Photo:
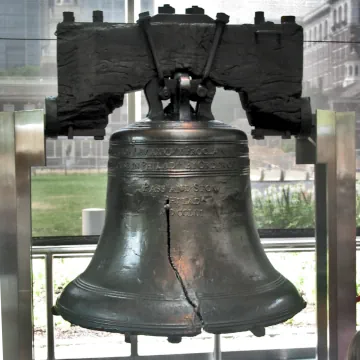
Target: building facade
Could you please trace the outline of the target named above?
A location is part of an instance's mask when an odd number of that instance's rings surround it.
[[[359,53],[360,49],[358,43],[360,39],[360,2],[356,0],[329,0],[303,17],[304,37],[304,95],[311,97],[313,111],[317,108],[328,108],[338,111],[355,111],[357,115],[357,148],[360,148],[360,108],[358,98],[360,94],[360,60]]]
[[[0,37],[2,38],[0,41],[0,71],[5,71],[14,67],[39,66],[41,54],[41,40],[32,40],[26,41],[20,39],[39,39],[43,37],[46,26],[43,15],[48,0],[0,0]],[[17,40],[6,40],[3,38],[9,38]]]

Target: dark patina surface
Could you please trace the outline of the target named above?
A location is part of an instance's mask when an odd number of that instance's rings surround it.
[[[162,336],[194,336],[203,329],[212,333],[225,333],[253,330],[285,321],[303,309],[305,304],[294,286],[273,268],[263,251],[254,222],[252,211],[247,138],[243,132],[229,127],[218,121],[184,122],[144,121],[111,135],[106,221],[96,252],[87,270],[74,281],[68,285],[57,302],[56,311],[68,321],[84,327],[109,331]]]
[[[227,72],[217,73],[215,56],[230,39],[226,37],[227,14],[217,14],[215,33],[204,25],[187,28],[187,23],[181,24],[197,38],[197,33],[212,35],[213,44],[206,62],[192,60],[192,72],[181,52],[173,59],[178,69],[174,74],[166,76],[167,67],[161,51],[155,50],[153,33],[149,33],[149,16],[142,13],[137,30],[143,33],[157,76],[151,79],[152,67],[144,64],[130,79],[120,81],[120,92],[111,94],[119,100],[125,91],[126,86],[135,88],[144,84],[149,107],[148,118],[113,134],[110,140],[106,213],[105,225],[94,256],[85,272],[67,286],[57,301],[54,312],[70,322],[87,328],[135,335],[140,334],[170,337],[169,341],[177,343],[182,336],[195,336],[203,330],[212,333],[230,333],[250,330],[257,336],[265,335],[265,327],[285,321],[303,309],[306,305],[295,287],[271,265],[261,245],[252,212],[248,145],[245,133],[213,119],[211,108],[216,86],[227,77],[227,86],[234,87]],[[275,102],[272,111],[280,122],[291,124],[290,116],[279,116]],[[95,93],[100,88],[91,83],[89,89]],[[107,84],[111,87],[110,77],[106,77]],[[130,34],[133,28],[124,26]],[[296,131],[301,132],[301,120]],[[110,73],[105,61],[106,74]],[[297,25],[291,20],[295,32]],[[164,107],[163,100],[170,100]],[[246,74],[246,68],[238,74]],[[172,51],[167,57],[175,56]],[[294,101],[304,101],[298,97]],[[230,65],[228,72],[235,67]],[[232,64],[231,56],[227,62]]]
[[[175,72],[186,71],[195,80],[209,80],[213,86],[235,91],[239,94],[239,100],[246,111],[249,122],[257,130],[256,137],[261,137],[262,129],[279,131],[289,135],[310,134],[311,120],[309,113],[309,99],[301,99],[303,70],[303,29],[295,21],[295,17],[283,16],[279,24],[266,21],[263,12],[256,12],[253,24],[236,25],[228,24],[223,30],[220,25],[227,22],[227,15],[220,13],[216,20],[205,15],[203,9],[195,7],[188,9],[187,14],[181,15],[166,7],[159,7],[160,14],[153,16],[143,15],[138,24],[119,24],[102,22],[102,16],[95,12],[93,23],[76,23],[73,14],[65,14],[64,21],[57,27],[58,97],[47,101],[47,135],[56,136],[61,134],[70,136],[87,135],[99,138],[107,124],[107,117],[116,108],[122,106],[125,94],[153,86],[155,78],[160,83],[174,78]]]

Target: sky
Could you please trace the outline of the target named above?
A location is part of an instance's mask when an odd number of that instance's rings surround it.
[[[267,19],[273,20],[278,18],[280,20],[281,15],[289,15],[302,16],[310,12],[326,1],[322,0],[167,0],[155,0],[155,8],[161,6],[165,3],[168,3],[175,8],[177,13],[184,13],[186,8],[195,5],[205,8],[206,14],[214,18],[217,12],[224,12],[230,15],[231,22],[242,23],[252,23],[253,21],[255,11],[264,11]]]

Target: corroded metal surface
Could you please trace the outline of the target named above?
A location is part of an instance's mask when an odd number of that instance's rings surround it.
[[[194,336],[203,329],[211,333],[225,333],[251,330],[256,334],[262,334],[261,328],[285,321],[303,309],[305,304],[295,287],[272,267],[262,248],[254,222],[252,211],[247,138],[245,134],[218,121],[142,121],[112,135],[109,153],[109,170],[106,219],[104,229],[94,256],[87,270],[68,285],[58,300],[55,308],[56,312],[72,323],[88,328],[123,333],[165,336]]]

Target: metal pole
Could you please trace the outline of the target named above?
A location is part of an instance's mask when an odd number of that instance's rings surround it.
[[[328,293],[329,315],[329,360],[345,360],[348,346],[356,330],[356,306],[355,302],[356,290],[356,214],[355,199],[356,195],[355,186],[356,176],[355,155],[355,113],[338,113],[331,111],[319,110],[317,114],[317,163],[327,163],[327,201],[328,247]]]
[[[0,113],[0,156],[1,160],[0,175],[0,247],[1,245],[0,258],[1,310],[2,359],[20,359],[19,338],[19,332],[21,327],[19,320],[18,285],[17,231],[16,181],[15,158],[15,135],[14,118],[13,113]]]
[[[31,263],[31,226],[30,167],[44,165],[44,151],[45,147],[44,136],[44,118],[43,111],[36,110],[34,111],[0,113],[0,156],[1,160],[0,179],[0,264],[2,349],[3,359],[31,360],[33,356],[32,298]]]
[[[133,124],[136,120],[136,98],[135,93],[129,93],[131,94],[127,94],[127,102],[128,120],[128,124]],[[127,6],[126,17],[126,22],[129,23],[134,23],[135,21],[135,0],[127,0],[126,2]]]
[[[128,124],[132,124],[141,119],[141,107],[142,91],[138,91],[127,94],[127,102],[128,120]],[[135,15],[135,11],[139,9],[139,3],[134,0],[127,0],[126,3],[127,7],[126,16],[126,22],[131,23],[136,23]]]
[[[55,360],[55,355],[54,324],[52,311],[53,303],[53,254],[49,253],[45,255],[46,267],[46,301],[47,307],[46,305],[47,313],[47,360]]]
[[[32,230],[31,221],[31,166],[45,165],[44,115],[42,110],[36,110],[34,111],[22,111],[14,113],[15,123],[15,154],[17,213],[17,246],[18,268],[18,280],[19,322],[21,326],[19,330],[19,339],[20,359],[32,359],[33,348],[32,295],[32,272],[31,249]]]
[[[136,335],[132,335],[130,336],[131,346],[131,357],[138,357],[138,337]]]
[[[327,215],[325,210],[327,205],[327,197],[326,164],[315,164],[315,209],[316,225],[315,229],[316,247],[316,308],[317,330],[317,360],[328,360],[328,315],[327,292]]]
[[[221,335],[219,334],[215,334],[214,337],[214,348],[213,359],[216,360],[220,360],[222,359],[221,346]]]

